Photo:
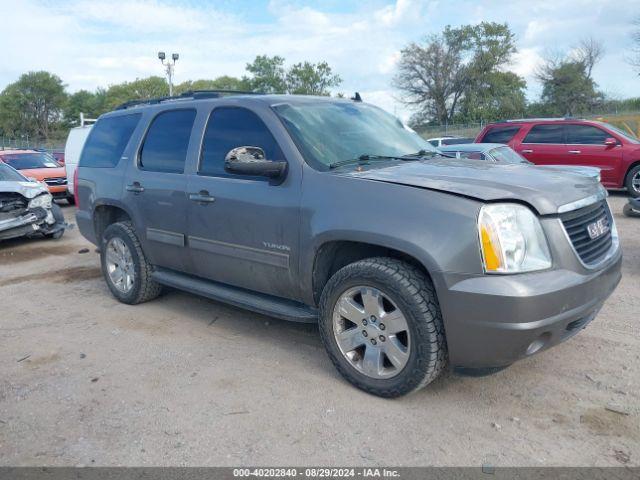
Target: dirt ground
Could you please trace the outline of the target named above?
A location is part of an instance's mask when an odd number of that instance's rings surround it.
[[[72,228],[61,240],[12,241],[0,244],[0,465],[190,465],[206,466],[267,465],[398,465],[479,466],[485,462],[498,466],[605,466],[640,465],[640,220],[621,216],[625,196],[613,193],[610,202],[617,221],[625,256],[623,281],[593,323],[571,340],[487,378],[469,378],[449,374],[415,395],[393,400],[376,398],[356,390],[340,378],[323,351],[315,326],[294,324],[247,312],[174,290],[153,302],[133,307],[115,302],[102,279],[95,249]],[[74,208],[64,207],[66,217],[73,222]]]

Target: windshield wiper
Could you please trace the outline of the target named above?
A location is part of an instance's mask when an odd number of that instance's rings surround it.
[[[404,161],[415,160],[409,156],[391,156],[383,155],[363,154],[356,158],[338,161],[333,163],[329,164],[329,168],[332,169],[345,165],[353,163],[363,164],[367,164],[368,161],[387,160],[400,160]]]
[[[442,153],[437,151],[423,150],[421,150],[415,153],[409,154],[408,154],[403,157],[403,159],[407,160],[408,159],[416,159],[416,156],[418,159],[427,158],[432,158],[438,156],[447,156]]]

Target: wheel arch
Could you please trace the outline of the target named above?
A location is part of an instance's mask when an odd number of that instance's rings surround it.
[[[433,282],[430,269],[426,266],[424,261],[419,259],[417,255],[408,252],[404,249],[400,249],[382,244],[372,243],[354,240],[332,240],[322,243],[315,251],[312,272],[312,291],[314,304],[318,305],[324,287],[333,274],[346,265],[368,258],[381,256],[399,259],[418,268],[422,272]]]
[[[132,216],[124,206],[105,202],[97,204],[94,208],[92,217],[94,230],[97,242],[99,242],[105,229],[112,224],[121,221],[132,221]]]

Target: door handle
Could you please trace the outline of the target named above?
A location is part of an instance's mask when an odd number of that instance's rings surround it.
[[[579,154],[582,152],[579,150],[569,150],[568,153],[573,154]]]
[[[133,184],[129,185],[126,186],[126,190],[135,193],[133,194],[138,194],[144,192],[145,188],[141,186],[139,182],[133,182]]]
[[[205,190],[201,190],[200,192],[196,193],[190,193],[189,196],[189,200],[204,204],[208,203],[212,203],[215,201],[215,197],[209,195],[209,192]]]
[[[521,153],[526,154],[533,153],[533,150],[529,149],[525,149],[521,151]]]

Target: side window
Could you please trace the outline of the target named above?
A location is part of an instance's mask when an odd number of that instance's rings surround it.
[[[114,116],[101,119],[93,126],[84,147],[79,161],[79,165],[85,167],[107,168],[116,166],[121,158],[133,132],[138,124],[141,113],[124,115]]]
[[[567,144],[594,144],[603,145],[605,140],[611,136],[606,132],[596,127],[587,125],[566,125],[567,139]]]
[[[154,118],[148,131],[141,149],[139,163],[142,169],[146,170],[171,173],[183,173],[189,141],[196,114],[196,110],[169,110],[161,113]]]
[[[244,108],[236,107],[220,107],[214,109],[207,124],[204,135],[199,172],[200,175],[221,176],[233,176],[224,170],[224,161],[228,152],[234,148],[244,146],[251,146],[263,148],[267,160],[277,161],[284,160],[284,156],[272,135],[262,120],[253,112]]]
[[[486,133],[482,139],[482,143],[502,143],[506,144],[511,140],[520,129],[520,126],[509,126],[507,127],[496,127],[492,128]]]
[[[563,125],[535,125],[529,132],[523,142],[524,143],[553,144],[563,144]]]
[[[432,146],[437,147],[439,146],[439,144],[438,140],[429,140],[429,142]]]

